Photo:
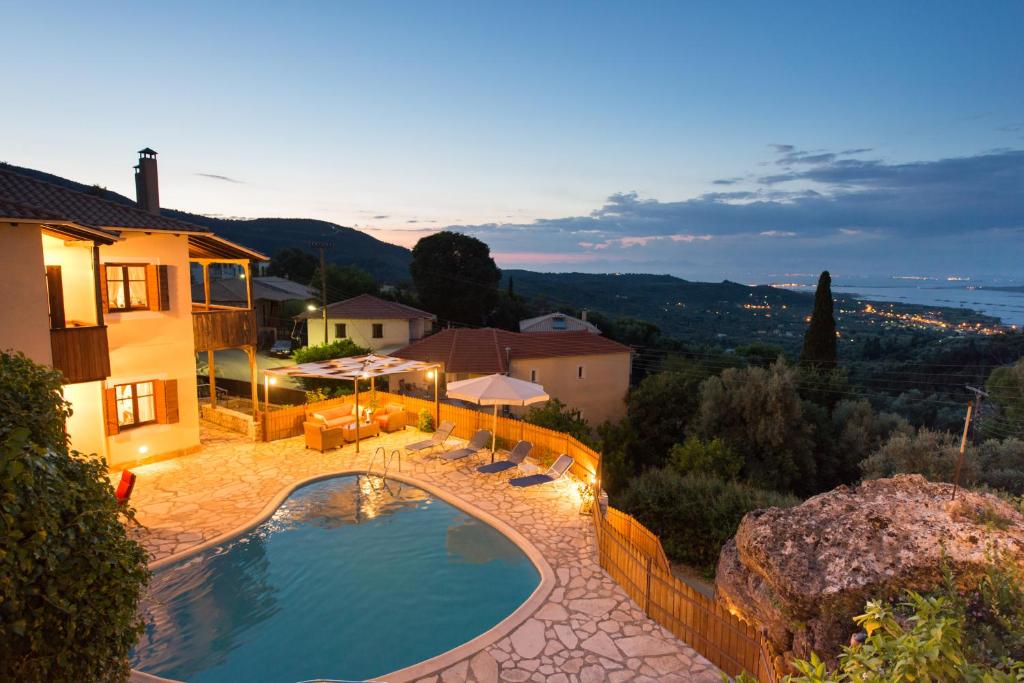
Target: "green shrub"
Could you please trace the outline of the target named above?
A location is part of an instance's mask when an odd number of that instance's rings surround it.
[[[432,433],[435,429],[433,413],[426,409],[420,409],[418,416],[418,429],[423,432]]]
[[[896,433],[877,450],[860,463],[864,479],[882,478],[905,473],[918,473],[931,481],[952,482],[955,470],[959,447],[958,439],[948,432],[939,432],[923,428],[915,434]],[[976,481],[977,473],[973,458],[965,458],[961,476],[961,484],[971,485]]]
[[[328,344],[303,347],[294,351],[293,358],[298,364],[339,358],[366,355],[370,353],[370,349],[357,345],[351,339],[345,338]]]
[[[126,535],[103,460],[69,451],[63,428],[70,406],[60,397],[60,374],[18,355],[0,353],[0,681],[103,681],[126,680],[129,670],[127,655],[143,628],[136,606],[148,577],[146,552]]]
[[[983,683],[1007,683],[1024,680],[1024,573],[1011,557],[990,552],[982,579],[967,591],[959,587],[956,579],[947,568],[943,585],[927,596],[907,591],[901,603],[893,605],[881,600],[868,601],[864,613],[854,619],[867,635],[863,644],[843,648],[837,669],[830,672],[815,654],[808,660],[792,662],[799,675],[787,677],[787,683],[888,683],[892,681],[963,681]]]
[[[769,507],[790,507],[801,502],[797,498],[758,488],[746,483],[726,480],[708,474],[690,474],[683,476],[669,468],[647,470],[633,479],[615,504],[635,517],[660,537],[667,555],[674,561],[682,562],[713,575],[721,547],[734,534],[743,516],[753,510]]]
[[[675,444],[670,453],[670,466],[681,475],[693,474],[708,474],[727,480],[736,479],[743,467],[743,459],[717,437],[707,442],[691,436],[682,444]]]
[[[593,439],[589,424],[580,415],[580,411],[567,406],[558,399],[551,399],[541,404],[535,405],[530,408],[524,419],[528,423],[569,434],[584,443],[591,443]]]

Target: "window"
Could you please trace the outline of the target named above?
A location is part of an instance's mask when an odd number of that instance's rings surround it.
[[[118,427],[122,429],[156,421],[156,408],[154,394],[154,382],[148,381],[115,386],[116,415]]]
[[[147,294],[147,267],[143,265],[109,265],[105,265],[108,309],[112,311],[122,311],[150,309]]]
[[[577,371],[577,378],[582,380],[585,376],[584,366],[578,366]]]
[[[372,338],[377,339],[383,338],[383,323],[373,323],[372,326]]]
[[[537,372],[534,368],[530,372],[530,381],[535,383],[537,379]]]
[[[555,316],[552,320],[552,330],[566,330],[567,328],[566,320],[564,316]]]
[[[344,323],[335,323],[335,338],[340,339],[347,337],[346,324]]]

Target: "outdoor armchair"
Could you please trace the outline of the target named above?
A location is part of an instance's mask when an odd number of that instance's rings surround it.
[[[482,451],[489,449],[489,445],[492,439],[492,431],[485,429],[477,430],[465,447],[443,453],[440,457],[447,461],[454,461],[478,454]]]
[[[446,421],[441,423],[429,439],[424,440],[405,445],[404,448],[409,452],[428,451],[443,445],[454,429],[454,424]]]
[[[545,474],[538,474],[515,478],[509,480],[510,485],[518,487],[527,487],[552,482],[557,480],[563,476],[570,468],[574,462],[572,458],[566,454],[562,454],[558,458]]]
[[[533,447],[531,443],[522,439],[513,448],[505,459],[478,467],[477,471],[487,474],[501,472],[515,468],[523,462],[529,455]]]

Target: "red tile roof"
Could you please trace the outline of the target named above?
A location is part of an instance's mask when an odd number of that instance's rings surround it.
[[[347,319],[411,319],[415,318],[436,319],[434,314],[403,304],[378,298],[369,294],[364,294],[327,305],[328,318]],[[297,317],[301,319],[318,318],[322,317],[322,311],[305,311]]]
[[[130,228],[184,232],[209,232],[206,228],[167,217],[151,214],[136,207],[118,203],[19,174],[7,168],[0,167],[0,218],[18,218],[40,220],[62,220],[88,226],[107,228]],[[9,210],[16,215],[6,215]]]
[[[543,332],[523,334],[492,328],[476,329],[447,329],[395,351],[391,355],[405,359],[444,363],[446,373],[500,373],[508,371],[505,365],[506,348],[510,348],[509,359],[545,358],[624,353],[630,353],[630,348],[599,335],[588,332]]]

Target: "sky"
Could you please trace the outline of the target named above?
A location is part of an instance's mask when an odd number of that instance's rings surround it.
[[[135,151],[149,145],[159,152],[161,205],[210,215],[314,217],[353,227],[407,247],[429,232],[453,228],[488,242],[500,266],[556,271],[669,273],[695,280],[777,281],[827,268],[835,275],[962,275],[980,278],[1024,278],[1024,2],[614,2],[33,3],[0,1],[6,33],[0,113],[0,159],[132,195]]]

